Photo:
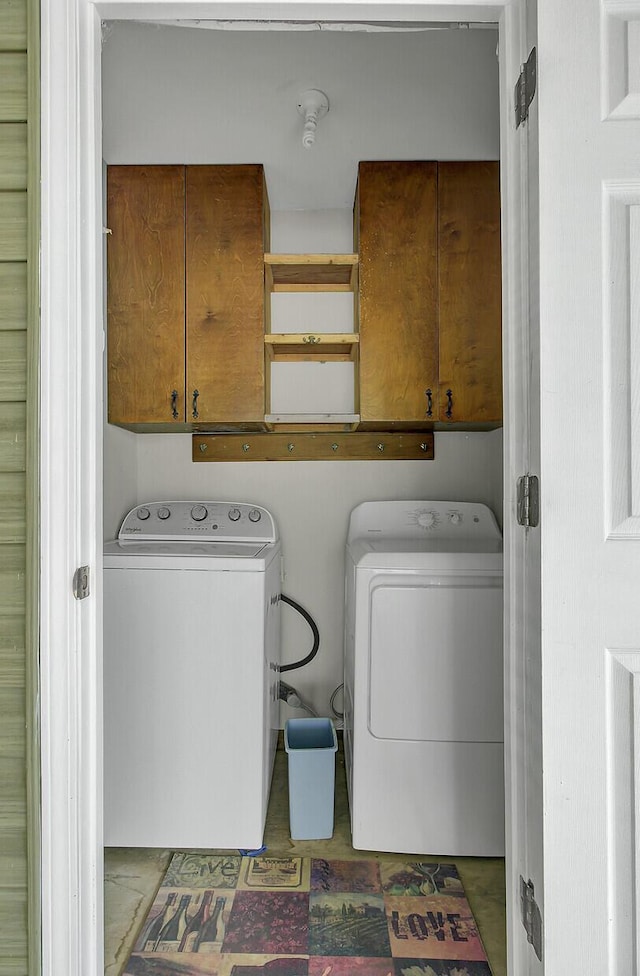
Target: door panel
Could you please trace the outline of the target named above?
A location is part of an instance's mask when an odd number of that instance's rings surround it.
[[[187,166],[187,221],[186,232],[187,276],[187,421],[264,423],[264,216],[264,190],[262,165],[218,166]]]
[[[437,243],[436,224],[437,202],[437,164],[432,162],[365,162],[359,168],[356,225],[356,246],[359,251],[360,411],[362,424],[380,422],[421,424],[435,419],[437,380]],[[429,417],[427,390],[432,390],[433,416]]]
[[[107,219],[110,232],[107,236],[108,279],[107,288],[108,312],[108,418],[110,423],[169,423],[184,420],[184,166],[109,166],[107,172]],[[174,399],[178,416],[173,415],[172,392],[178,393]]]
[[[502,419],[502,366],[500,216],[499,164],[495,162],[439,162],[438,168],[439,380],[439,420],[499,424]]]
[[[542,537],[542,718],[544,742],[544,900],[546,964],[551,973],[567,971],[615,976],[638,973],[640,954],[637,923],[639,899],[637,864],[639,791],[638,782],[638,649],[640,645],[640,511],[637,488],[638,407],[640,392],[636,347],[640,321],[638,298],[638,245],[640,116],[638,65],[640,4],[590,0],[538,0],[538,32],[544,59],[540,65],[540,313]],[[566,890],[566,878],[580,895],[579,910]],[[562,80],[552,67],[563,60]]]
[[[378,738],[464,742],[503,742],[502,621],[503,594],[501,577],[455,577],[425,575],[419,579],[382,582],[373,589],[371,597],[370,644],[370,684],[369,729]]]

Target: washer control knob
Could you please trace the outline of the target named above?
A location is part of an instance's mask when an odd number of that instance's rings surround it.
[[[451,523],[456,525],[462,523],[462,515],[458,512],[454,512],[450,514],[449,519]]]
[[[429,528],[433,527],[436,523],[436,517],[434,512],[421,512],[417,518],[417,523],[420,527],[425,528]]]
[[[162,520],[166,520],[170,517],[171,513],[168,507],[160,507],[157,512],[158,518]]]
[[[260,521],[261,517],[261,512],[257,509],[253,509],[249,511],[248,517],[251,522],[256,523]]]
[[[191,510],[191,516],[194,521],[203,521],[206,517],[208,513],[206,507],[203,505],[195,505]]]
[[[238,521],[241,517],[241,511],[237,508],[233,508],[229,510],[228,515],[229,519],[233,522]]]
[[[146,520],[150,517],[150,513],[149,509],[145,507],[140,507],[137,512],[137,518],[142,521]]]

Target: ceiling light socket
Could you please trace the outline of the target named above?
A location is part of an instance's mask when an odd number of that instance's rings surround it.
[[[303,147],[307,149],[314,144],[318,121],[326,115],[329,110],[329,101],[327,95],[320,90],[310,89],[302,93],[299,97],[297,106],[298,112],[305,119],[302,140]]]

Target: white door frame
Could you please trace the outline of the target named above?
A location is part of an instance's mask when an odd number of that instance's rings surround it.
[[[103,337],[101,110],[101,19],[215,19],[293,21],[494,21],[500,24],[504,294],[505,366],[507,371],[523,327],[520,303],[521,172],[517,141],[508,135],[513,123],[512,88],[522,60],[522,0],[445,0],[326,2],[253,0],[164,0],[42,0],[42,189],[41,582],[42,850],[43,972],[48,976],[98,976],[103,973],[102,765],[101,640]],[[90,566],[91,595],[80,603],[72,596],[72,578],[77,566]],[[517,792],[513,778],[519,771],[507,769],[507,821],[516,823]],[[516,919],[517,891],[508,892],[509,929],[516,941],[522,937]],[[505,480],[505,517],[513,513],[512,483]],[[522,837],[510,829],[511,845],[506,858],[513,858]],[[518,976],[522,971],[510,945],[509,973]],[[505,552],[505,594],[509,594],[509,551]],[[507,647],[507,677],[512,673]]]

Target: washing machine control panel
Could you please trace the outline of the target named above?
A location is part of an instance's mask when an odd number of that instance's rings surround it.
[[[119,539],[154,541],[190,541],[194,539],[201,541],[267,543],[276,541],[278,536],[274,519],[266,509],[250,503],[207,501],[162,501],[142,504],[131,510],[123,520],[119,533]]]

